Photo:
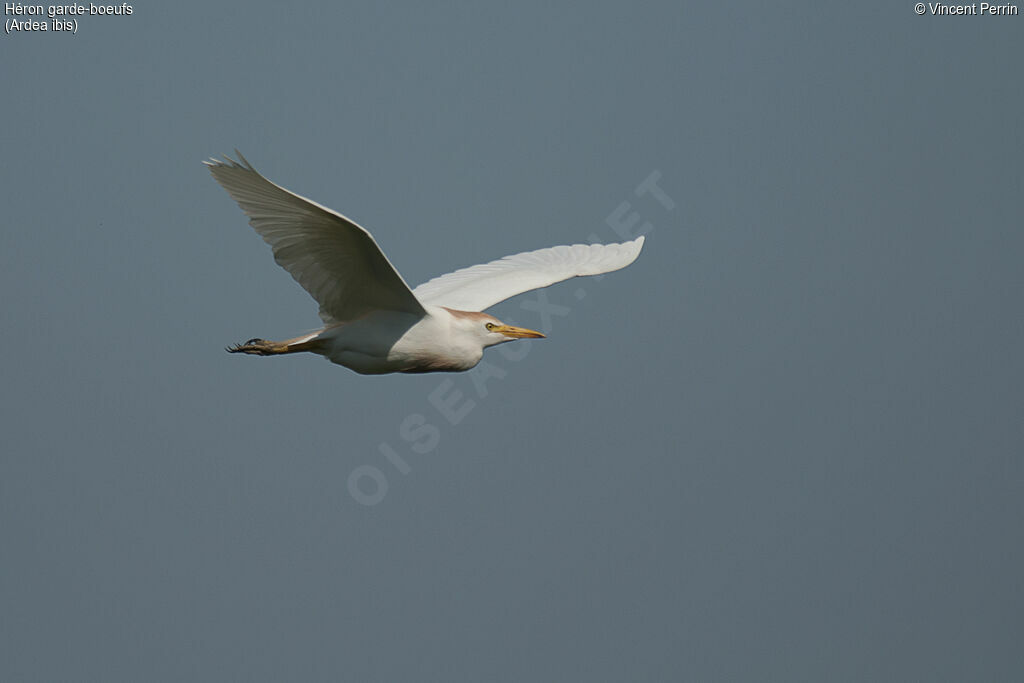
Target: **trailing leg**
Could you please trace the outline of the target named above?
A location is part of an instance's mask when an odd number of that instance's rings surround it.
[[[270,355],[277,355],[316,350],[320,342],[316,338],[309,335],[283,341],[270,341],[258,338],[251,339],[244,343],[227,347],[226,350],[231,353],[242,353],[265,356]]]

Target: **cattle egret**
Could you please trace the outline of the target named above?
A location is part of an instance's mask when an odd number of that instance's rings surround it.
[[[510,256],[443,275],[411,289],[391,264],[368,231],[342,215],[266,180],[236,149],[240,162],[230,159],[205,161],[213,176],[248,216],[252,226],[272,248],[274,258],[319,304],[323,328],[285,341],[269,341],[257,338],[228,348],[228,352],[261,355],[313,352],[361,374],[408,373],[469,370],[478,364],[485,348],[518,339],[545,337],[539,332],[506,324],[481,311],[513,296],[577,276],[595,275],[621,269],[637,259],[645,237],[618,244],[558,246]]]

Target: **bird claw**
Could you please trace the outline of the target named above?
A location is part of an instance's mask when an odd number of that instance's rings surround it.
[[[243,353],[262,356],[279,354],[288,352],[288,348],[286,344],[268,341],[261,338],[255,338],[249,340],[242,344],[236,344],[225,348],[230,353]]]
[[[258,343],[263,342],[263,339],[253,339],[241,344],[236,344],[225,347],[225,350],[230,353],[259,353],[258,347]]]

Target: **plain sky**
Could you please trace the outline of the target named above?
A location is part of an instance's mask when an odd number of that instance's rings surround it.
[[[6,33],[0,37],[2,121],[0,464],[0,681],[1018,681],[1024,678],[1024,419],[1023,16],[917,16],[912,1],[863,3],[137,3],[131,16],[78,17],[78,33]],[[200,161],[238,148],[270,179],[365,224],[411,285],[463,266],[530,249],[647,232],[645,251],[629,269],[520,296],[491,310],[504,320],[548,331],[548,339],[491,349],[477,374],[364,377],[313,356],[266,358],[226,355],[222,347],[251,337],[284,338],[318,326],[315,303],[283,271]],[[662,194],[636,190],[652,177]]]

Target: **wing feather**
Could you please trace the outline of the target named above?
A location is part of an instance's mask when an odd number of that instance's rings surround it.
[[[376,310],[393,310],[423,316],[426,312],[409,287],[391,264],[368,231],[341,214],[280,187],[264,177],[236,150],[240,163],[230,159],[205,161],[213,176],[249,217],[252,226],[271,247],[275,259],[320,305],[320,317],[327,323],[349,321]]]
[[[629,265],[637,258],[642,248],[645,237],[641,236],[633,241],[606,245],[597,244],[585,245],[559,246],[511,255],[498,260],[461,269],[432,279],[416,287],[413,292],[418,299],[425,304],[469,311],[481,311],[520,293],[547,286],[577,276],[595,275],[617,270]]]

